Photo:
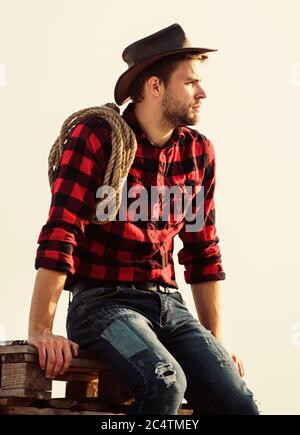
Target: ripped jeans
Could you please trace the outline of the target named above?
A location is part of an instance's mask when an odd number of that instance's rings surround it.
[[[184,397],[193,409],[193,415],[258,415],[259,413],[252,394],[239,374],[229,354],[213,335],[199,323],[189,311],[179,291],[168,294],[160,292],[145,291],[123,286],[90,288],[77,294],[68,306],[67,327],[68,338],[79,344],[80,348],[99,350],[102,360],[108,364],[135,400],[128,408],[127,415],[177,415]]]

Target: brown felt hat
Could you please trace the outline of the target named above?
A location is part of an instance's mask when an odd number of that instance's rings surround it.
[[[159,59],[174,54],[188,52],[201,54],[218,50],[212,49],[192,47],[192,46],[183,29],[179,24],[176,23],[170,26],[148,36],[133,43],[124,49],[122,56],[123,60],[127,63],[128,69],[121,75],[117,81],[114,92],[114,97],[117,104],[121,105],[125,103],[130,99],[129,88],[137,76],[147,67]]]

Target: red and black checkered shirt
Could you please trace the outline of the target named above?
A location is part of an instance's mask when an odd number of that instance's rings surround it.
[[[78,281],[85,277],[94,278],[104,283],[154,281],[161,284],[177,288],[173,259],[174,236],[178,234],[184,245],[178,253],[178,261],[185,266],[184,274],[186,282],[191,284],[200,282],[225,279],[218,243],[219,239],[216,233],[214,197],[215,183],[215,156],[213,144],[204,136],[194,129],[186,127],[175,128],[170,139],[162,146],[153,145],[142,130],[135,115],[133,103],[130,103],[123,112],[123,117],[133,130],[137,138],[137,151],[126,181],[128,188],[142,188],[149,193],[151,186],[177,186],[184,191],[186,186],[203,186],[204,198],[203,204],[204,216],[203,226],[197,231],[186,230],[189,223],[179,215],[175,220],[171,201],[169,220],[163,219],[160,211],[158,220],[149,218],[137,220],[129,219],[118,220],[119,212],[113,221],[98,225],[90,221],[97,203],[96,191],[103,183],[104,174],[111,154],[111,128],[106,121],[95,117],[90,117],[76,126],[65,146],[56,175],[48,218],[39,235],[35,266],[67,273],[65,289],[69,289]],[[136,197],[127,199],[128,209]]]

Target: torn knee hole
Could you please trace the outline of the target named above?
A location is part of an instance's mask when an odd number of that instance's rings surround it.
[[[171,363],[168,363],[160,362],[156,364],[155,373],[157,374],[157,378],[162,379],[163,379],[166,385],[169,386],[173,384],[176,380],[176,372],[173,368]]]

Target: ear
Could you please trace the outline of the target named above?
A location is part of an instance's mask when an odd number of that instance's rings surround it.
[[[158,97],[161,95],[164,88],[163,82],[156,76],[151,76],[147,81],[148,92],[150,92],[152,96]]]

